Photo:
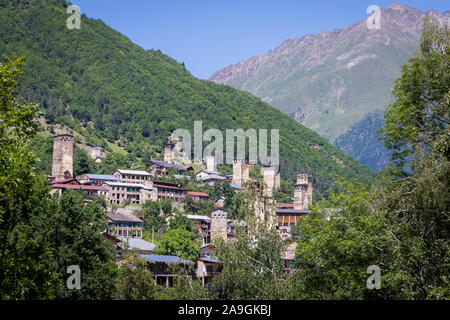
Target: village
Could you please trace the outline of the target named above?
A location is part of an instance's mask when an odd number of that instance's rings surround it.
[[[85,201],[90,201],[97,196],[102,197],[107,205],[108,228],[103,231],[103,235],[112,243],[116,250],[116,261],[119,267],[126,252],[132,250],[146,260],[156,284],[168,287],[173,286],[173,279],[177,276],[169,266],[176,265],[182,268],[193,265],[191,279],[201,279],[202,285],[209,285],[214,277],[221,271],[220,262],[214,254],[216,238],[231,242],[236,236],[236,228],[246,228],[246,221],[238,219],[231,219],[223,208],[225,198],[221,197],[215,204],[209,215],[199,214],[185,214],[183,199],[188,196],[197,202],[212,202],[210,195],[205,192],[186,190],[183,184],[164,181],[169,172],[175,172],[174,177],[181,180],[187,173],[195,171],[192,166],[183,166],[174,162],[174,144],[164,144],[164,160],[151,160],[150,166],[128,169],[118,167],[112,175],[88,173],[73,177],[73,152],[74,136],[69,133],[54,135],[52,169],[51,175],[46,176],[51,187],[51,193],[60,195],[67,190],[85,190]],[[201,243],[199,254],[194,261],[177,256],[154,254],[156,244],[143,239],[144,222],[133,213],[147,201],[162,201],[171,199],[174,211],[182,213],[195,227],[196,242]],[[282,255],[285,265],[285,273],[290,274],[290,265],[295,256],[296,240],[291,233],[291,227],[297,225],[300,219],[308,215],[313,193],[311,175],[304,173],[298,174],[291,203],[277,203],[273,198],[273,190],[280,187],[280,176],[279,167],[261,166],[261,175],[264,181],[263,195],[269,204],[263,211],[256,202],[255,214],[265,221],[269,221],[269,226],[276,229],[281,238],[288,244]],[[215,158],[211,156],[204,159],[204,165],[194,175],[200,187],[228,181],[235,193],[243,192],[256,181],[251,180],[249,172],[252,165],[243,159],[233,161],[232,175],[226,175],[219,172]],[[95,147],[90,154],[97,162],[102,161],[100,148]],[[168,226],[176,213],[162,213]]]

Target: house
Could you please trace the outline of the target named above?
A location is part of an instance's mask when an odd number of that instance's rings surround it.
[[[156,284],[161,285],[166,287],[172,287],[174,277],[179,276],[171,267],[173,265],[177,265],[185,269],[189,272],[188,269],[189,265],[195,264],[190,260],[182,259],[176,256],[165,255],[143,254],[139,255],[146,260],[148,264],[148,268],[151,272]],[[192,279],[192,274],[188,276]]]
[[[116,213],[110,212],[112,213],[108,213],[108,224],[114,229],[114,233],[116,236],[128,238],[129,237],[133,237],[142,238],[143,221],[135,216],[131,214],[122,214]]]
[[[210,175],[214,175],[221,176],[223,175],[221,173],[217,171],[205,170],[200,170],[196,175],[197,179],[200,179]]]
[[[160,201],[166,199],[170,199],[176,201],[174,202],[178,202],[184,197],[186,190],[182,188],[180,184],[166,182],[160,181],[153,181],[154,199],[152,200],[156,200]]]
[[[121,182],[131,183],[138,184],[142,184],[148,187],[152,187],[151,174],[146,171],[136,170],[127,170],[119,169],[112,175],[114,176]]]
[[[195,271],[196,277],[202,280],[202,284],[205,285],[210,286],[212,280],[214,276],[220,272],[220,266],[218,258],[213,255],[216,249],[214,245],[209,243],[202,246],[196,260],[196,269]]]
[[[214,182],[223,182],[227,180],[228,179],[220,175],[214,174],[210,174],[198,179],[200,180],[207,183]]]
[[[140,183],[118,182],[114,182],[106,181],[102,186],[108,190],[108,194],[106,199],[108,204],[121,204],[127,201],[133,204],[142,204],[149,200],[153,200],[154,193],[152,187]]]
[[[291,226],[295,225],[299,222],[300,218],[306,217],[310,212],[310,210],[287,209],[277,209],[279,208],[275,209],[276,217],[276,223],[278,227],[285,227],[287,231],[290,231]]]
[[[163,161],[157,160],[151,160],[151,163],[149,167],[153,177],[161,177],[166,175],[169,173],[170,169],[173,169],[180,175],[184,174],[184,172],[188,171],[188,168],[183,167],[177,164],[175,164]]]
[[[210,197],[209,195],[203,192],[188,191],[186,194],[192,197],[194,201],[208,201]]]

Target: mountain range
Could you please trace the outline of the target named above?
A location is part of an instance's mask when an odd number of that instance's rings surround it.
[[[44,134],[50,135],[55,127],[62,125],[71,129],[76,135],[77,144],[90,146],[101,145],[109,155],[118,152],[125,153],[131,161],[137,164],[146,162],[161,150],[169,135],[175,129],[184,128],[192,132],[195,120],[203,120],[203,129],[216,128],[221,130],[242,128],[245,129],[280,129],[280,158],[282,179],[294,180],[297,173],[307,172],[313,174],[313,183],[318,193],[323,194],[332,185],[335,175],[356,179],[362,182],[371,182],[374,178],[374,172],[345,154],[316,133],[248,92],[193,77],[183,65],[158,50],[145,50],[99,20],[81,16],[81,29],[68,29],[66,25],[68,1],[62,0],[44,0],[40,1],[20,0],[0,0],[0,52],[9,56],[25,56],[24,74],[20,81],[22,86],[19,93],[24,99],[42,104]]]
[[[319,34],[309,34],[299,38],[287,40],[273,50],[227,67],[213,74],[210,78],[214,82],[227,85],[253,93],[264,101],[284,112],[307,127],[317,132],[349,154],[375,170],[382,169],[387,163],[388,155],[381,141],[377,141],[377,128],[372,126],[368,132],[365,123],[384,125],[382,112],[386,106],[392,102],[391,93],[395,79],[400,76],[402,68],[418,47],[422,28],[423,18],[427,13],[442,23],[449,23],[450,11],[443,13],[430,10],[426,12],[394,2],[390,7],[380,9],[380,29],[368,28],[367,19],[354,23],[349,27]],[[371,145],[372,149],[360,148],[361,145]],[[370,121],[376,116],[378,121]],[[363,128],[363,133],[357,130]]]

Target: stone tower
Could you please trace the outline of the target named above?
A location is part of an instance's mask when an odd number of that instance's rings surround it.
[[[313,191],[311,179],[311,175],[307,174],[298,174],[294,194],[294,210],[307,210],[312,203],[312,193]]]
[[[208,156],[210,157],[206,157],[206,163],[208,172],[209,171],[213,171],[217,172],[218,169],[216,161],[215,156]]]
[[[173,158],[174,156],[173,151],[174,145],[172,144],[165,144],[164,147],[164,162],[166,162],[172,164],[173,164]]]
[[[233,165],[233,177],[232,182],[242,187],[244,183],[250,180],[249,175],[249,164],[247,163],[243,160],[234,160]]]
[[[223,210],[219,209],[218,209],[211,211],[211,241],[213,241],[218,238],[222,238],[226,241],[227,240],[228,228],[228,223],[227,212]]]
[[[298,174],[297,176],[297,180],[296,184],[307,184],[307,193],[309,204],[312,204],[313,191],[312,180],[312,176],[309,174]]]
[[[59,181],[73,178],[73,150],[74,136],[70,134],[61,134],[54,137],[53,149],[52,170],[52,174],[55,178],[55,181]]]
[[[275,167],[271,166],[262,166],[261,169],[263,178],[266,185],[264,191],[264,195],[268,197],[272,197],[273,195],[273,190],[275,187],[275,174],[276,170]]]

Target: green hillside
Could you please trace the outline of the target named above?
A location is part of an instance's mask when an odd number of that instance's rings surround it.
[[[377,111],[366,115],[364,119],[355,124],[350,130],[336,139],[335,144],[338,147],[346,153],[362,163],[366,164],[370,167],[378,171],[384,169],[390,160],[389,153],[385,147],[383,140],[379,140],[380,133],[377,130],[384,127],[385,122],[382,111]]]
[[[373,179],[374,173],[367,167],[360,164],[335,147],[329,144],[320,136],[249,93],[226,86],[195,78],[179,63],[159,51],[145,50],[99,20],[90,19],[83,15],[80,30],[69,30],[66,26],[66,19],[70,16],[66,12],[67,3],[63,0],[30,1],[26,0],[10,1],[0,0],[0,52],[9,56],[26,56],[21,94],[27,100],[41,103],[45,111],[45,117],[48,124],[65,124],[83,136],[87,144],[119,147],[128,152],[129,159],[143,162],[149,153],[144,151],[157,149],[165,143],[170,132],[178,128],[185,128],[192,131],[194,121],[203,119],[203,129],[216,128],[223,130],[229,128],[280,129],[280,153],[283,178],[294,178],[296,173],[309,172],[314,175],[313,181],[317,190],[322,193],[329,187],[335,174],[368,182]]]

